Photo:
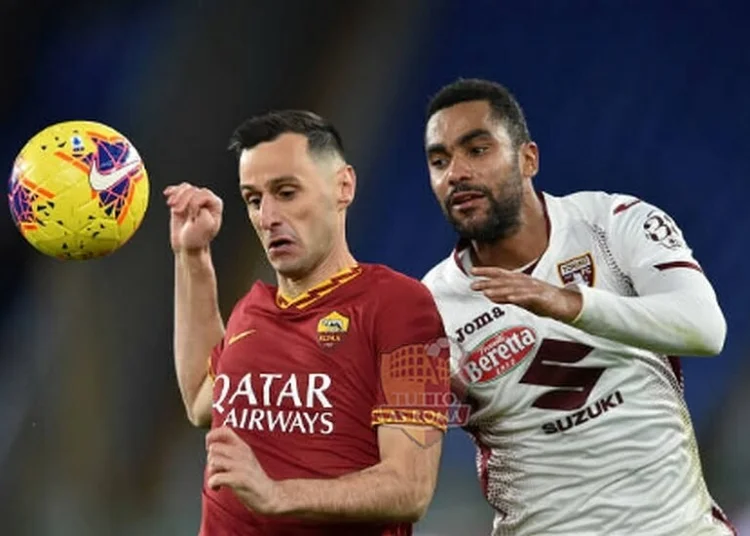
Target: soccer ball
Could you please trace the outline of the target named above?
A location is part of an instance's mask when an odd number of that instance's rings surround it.
[[[145,167],[135,147],[120,133],[108,126],[92,121],[69,121],[47,127],[28,141],[16,158],[8,184],[8,196],[12,218],[25,239],[40,252],[57,258],[82,260],[105,256],[117,250],[131,238],[142,222],[148,206],[149,182]]]

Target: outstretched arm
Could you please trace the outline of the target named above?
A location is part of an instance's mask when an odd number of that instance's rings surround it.
[[[218,232],[221,224],[222,200],[208,190],[183,183],[176,186],[167,187],[164,192],[170,212],[170,240],[175,258],[174,325],[174,359],[178,384],[188,418],[193,425],[202,427],[210,425],[212,381],[208,375],[208,359],[213,348],[221,342],[225,330],[218,305],[216,276],[210,253],[209,244]]]
[[[582,284],[561,288],[525,275],[492,267],[474,268],[474,275],[482,277],[471,286],[498,303],[510,303],[527,309],[536,314],[568,323],[591,334],[626,344],[666,354],[705,356],[716,355],[722,350],[726,334],[726,322],[713,289],[685,242],[679,229],[670,217],[651,205],[627,197],[611,211],[608,238],[612,259],[632,286],[632,295],[623,295]]]
[[[589,333],[627,344],[667,354],[702,356],[712,356],[720,353],[724,343],[727,326],[713,289],[703,274],[686,267],[674,267],[671,272],[657,275],[643,295],[632,297],[619,296],[604,290],[581,286],[577,290],[581,293],[582,307],[576,318],[571,321],[572,325]]]
[[[382,522],[415,522],[424,515],[434,493],[439,465],[443,432],[419,426],[380,426],[378,433],[381,462],[369,468],[332,479],[295,479],[276,481],[270,479],[260,465],[251,448],[229,428],[217,428],[207,435],[208,453],[209,486],[215,488],[228,485],[248,508],[265,515],[279,515],[318,520]]]

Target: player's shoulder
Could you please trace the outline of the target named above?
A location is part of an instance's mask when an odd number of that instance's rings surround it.
[[[645,203],[642,199],[630,194],[601,191],[579,191],[562,196],[555,196],[547,193],[543,196],[549,208],[559,208],[571,219],[583,221],[587,223],[605,226],[612,221],[613,217],[628,211],[632,208]]]
[[[453,253],[439,262],[430,269],[422,278],[422,282],[430,291],[435,292],[444,284],[448,277],[449,272],[455,268],[455,260],[453,257]]]
[[[380,264],[368,264],[364,266],[367,276],[367,283],[377,297],[377,301],[383,305],[391,303],[395,303],[402,302],[406,299],[432,299],[428,289],[420,280],[398,271],[388,266]]]
[[[235,316],[240,314],[244,314],[254,309],[262,309],[275,305],[275,287],[266,283],[261,280],[257,280],[245,294],[238,299],[234,305],[231,315]]]
[[[424,293],[426,290],[423,284],[417,279],[383,264],[368,264],[364,267],[368,276],[368,283],[377,284],[382,284],[385,288],[378,288],[378,290],[393,290],[397,292],[418,293],[416,294]]]

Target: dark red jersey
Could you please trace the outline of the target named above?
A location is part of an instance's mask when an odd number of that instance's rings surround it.
[[[432,352],[437,341],[445,341],[442,323],[430,292],[419,282],[380,265],[360,265],[346,270],[291,301],[280,295],[276,287],[259,282],[238,303],[229,319],[224,340],[213,352],[209,368],[214,379],[212,427],[230,426],[252,447],[263,468],[272,479],[331,479],[378,464],[377,424],[424,424],[445,430],[449,382],[447,354]],[[411,535],[411,524],[334,524],[260,516],[245,508],[230,489],[210,490],[204,481],[201,536]]]

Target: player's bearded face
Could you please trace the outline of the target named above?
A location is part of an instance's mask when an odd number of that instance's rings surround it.
[[[494,191],[489,186],[473,182],[459,182],[450,192],[443,202],[443,210],[448,220],[462,238],[483,243],[494,243],[513,235],[520,226],[520,218],[523,196],[523,180],[518,165],[515,165],[507,176],[497,181]],[[480,199],[484,202],[462,203],[462,200]]]
[[[496,118],[488,102],[479,100],[459,103],[436,112],[428,121],[425,140],[432,187],[448,220],[463,238],[483,243],[493,243],[512,236],[520,227],[525,184],[521,169],[519,148],[515,145],[505,124]]]

